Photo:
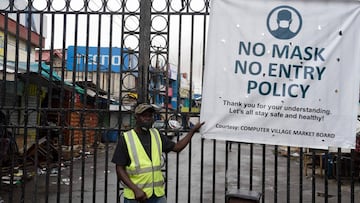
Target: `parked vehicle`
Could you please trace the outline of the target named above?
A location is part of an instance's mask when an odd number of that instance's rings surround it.
[[[182,127],[181,123],[176,120],[168,120],[168,122],[167,122],[163,120],[156,120],[153,125],[153,128],[157,128],[160,132],[172,138],[176,136],[182,128]]]

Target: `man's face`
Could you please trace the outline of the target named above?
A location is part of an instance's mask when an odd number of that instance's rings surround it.
[[[291,21],[293,20],[289,19],[291,20],[282,20],[278,21],[279,27],[283,28],[287,28],[290,27]]]
[[[146,111],[144,112],[136,115],[136,125],[142,129],[146,131],[150,129],[152,127],[154,120],[154,115],[153,111]]]

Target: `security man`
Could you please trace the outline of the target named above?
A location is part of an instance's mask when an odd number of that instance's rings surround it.
[[[154,120],[154,114],[156,110],[152,105],[145,103],[141,103],[135,109],[135,115],[136,125],[134,129],[123,133],[120,137],[112,159],[112,162],[116,164],[116,170],[119,181],[120,179],[124,184],[124,203],[133,203],[137,202],[154,203],[166,203],[164,181],[161,170],[161,156],[163,152],[166,153],[171,151],[178,152],[182,151],[190,141],[195,132],[199,130],[204,123],[198,123],[188,132],[186,136],[176,143],[172,141],[165,136],[160,134],[158,130],[152,127]]]

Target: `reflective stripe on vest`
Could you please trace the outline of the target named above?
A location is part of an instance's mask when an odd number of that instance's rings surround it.
[[[156,182],[152,183],[138,184],[136,185],[140,188],[152,188],[153,186],[156,187],[162,187],[164,184],[164,182]],[[124,188],[128,188],[128,186],[124,185]]]
[[[133,130],[124,133],[125,142],[126,142],[129,154],[131,161],[130,165],[125,168],[131,180],[135,184],[140,188],[146,193],[149,198],[154,192],[156,196],[161,196],[165,195],[164,182],[161,170],[161,163],[162,145],[160,136],[159,132],[155,129],[150,129],[151,143],[151,160],[150,160],[135,131]],[[124,197],[134,200],[135,196],[132,190],[126,186],[124,188]]]

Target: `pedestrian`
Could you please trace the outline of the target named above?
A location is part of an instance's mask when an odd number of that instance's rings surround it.
[[[182,151],[187,145],[195,133],[200,129],[204,122],[198,122],[182,139],[175,143],[165,136],[161,134],[158,130],[152,127],[156,110],[154,106],[146,103],[140,103],[135,109],[135,116],[136,124],[134,129],[123,133],[120,137],[112,159],[112,162],[116,164],[116,169],[118,180],[121,180],[124,184],[124,203],[134,203],[138,202],[145,203],[166,203],[164,180],[161,170],[161,153],[166,153],[171,151],[178,152]]]

